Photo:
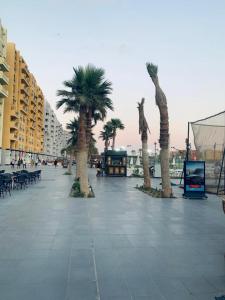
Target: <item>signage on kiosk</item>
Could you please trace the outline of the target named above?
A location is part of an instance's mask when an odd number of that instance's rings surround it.
[[[184,197],[189,198],[201,199],[206,198],[205,191],[205,162],[203,161],[185,161],[184,164]]]

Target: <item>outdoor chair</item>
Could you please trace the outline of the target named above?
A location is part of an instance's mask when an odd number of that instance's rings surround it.
[[[18,189],[20,186],[21,190],[23,188],[25,189],[27,186],[28,182],[28,178],[27,174],[17,174],[17,176],[15,178],[14,183],[16,188]]]
[[[40,180],[41,178],[41,170],[36,170],[38,171],[35,171],[37,179]]]
[[[29,182],[31,183],[35,183],[36,181],[36,174],[34,170],[33,172],[29,172],[28,174],[29,178]]]
[[[3,196],[4,198],[5,187],[4,186],[4,182],[2,178],[0,178],[0,197]]]
[[[1,181],[3,182],[3,188],[4,192],[8,193],[7,192],[11,195],[11,192],[13,184],[12,174],[8,173],[3,173],[5,174],[0,174]]]

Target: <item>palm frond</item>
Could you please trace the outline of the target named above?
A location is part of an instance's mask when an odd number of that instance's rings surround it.
[[[156,78],[158,73],[158,66],[153,64],[154,63],[146,63],[146,67],[150,77],[152,78]]]

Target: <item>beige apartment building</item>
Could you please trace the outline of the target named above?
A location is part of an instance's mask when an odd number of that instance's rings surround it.
[[[33,75],[29,71],[28,67],[24,59],[13,43],[7,43],[6,60],[9,67],[8,75],[9,81],[8,88],[8,98],[4,105],[3,116],[3,131],[2,146],[3,152],[2,159],[2,163],[10,163],[11,159],[23,158],[27,154],[30,158],[33,153],[43,153],[44,135],[43,127],[44,125],[44,96]]]
[[[9,82],[7,75],[7,73],[9,70],[9,68],[6,61],[7,45],[7,31],[3,27],[0,19],[0,162],[1,164],[2,150],[3,130],[3,120],[4,106],[8,96],[7,86]]]

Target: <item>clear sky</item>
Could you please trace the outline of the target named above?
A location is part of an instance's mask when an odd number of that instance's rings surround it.
[[[183,149],[187,130],[187,122],[196,120],[221,111],[225,109],[225,0],[219,0],[138,0],[13,0],[9,1],[0,0],[0,15],[3,25],[8,29],[8,40],[16,43],[17,47],[28,63],[30,71],[34,74],[48,101],[55,109],[56,97],[56,90],[62,88],[62,81],[71,78],[73,73],[72,67],[91,63],[106,70],[106,78],[113,82],[113,91],[112,98],[114,103],[115,111],[108,114],[108,118],[118,117],[124,122],[126,129],[118,134],[117,146],[130,145],[134,148],[140,148],[140,137],[138,133],[138,116],[137,103],[142,97],[146,98],[145,110],[151,133],[149,140],[149,147],[153,150],[153,142],[158,141],[159,131],[159,116],[154,97],[154,87],[147,73],[145,66],[146,61],[157,63],[159,67],[159,77],[161,85],[167,97],[169,110],[171,145]],[[63,115],[62,110],[56,112],[59,120],[65,125],[72,115]],[[103,124],[99,124],[95,130],[97,138]],[[103,143],[98,141],[99,148],[103,148]]]

